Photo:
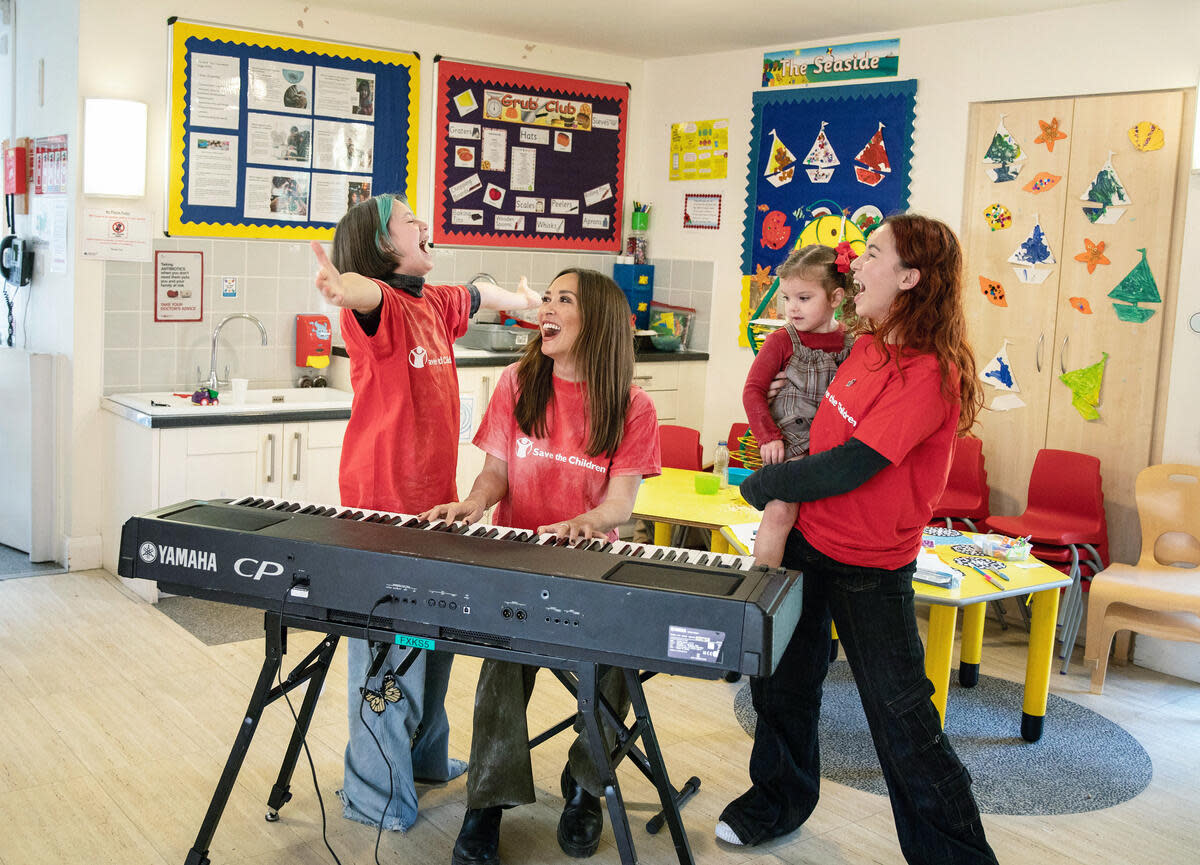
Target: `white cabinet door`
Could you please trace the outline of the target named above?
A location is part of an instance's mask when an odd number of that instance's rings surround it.
[[[458,370],[460,398],[460,425],[456,484],[460,500],[468,494],[475,479],[482,469],[485,455],[472,442],[503,367],[477,367]]]
[[[340,504],[339,485],[339,468],[342,442],[347,421],[315,421],[283,424],[281,429],[282,447],[278,450],[281,460],[278,471],[281,481],[281,496],[286,499],[335,505]]]
[[[247,425],[175,428],[161,430],[159,457],[159,485],[157,506],[194,498],[232,498],[250,494],[278,494],[278,472],[274,472],[275,484],[258,482],[266,475],[262,470],[264,455],[260,439],[260,427]]]

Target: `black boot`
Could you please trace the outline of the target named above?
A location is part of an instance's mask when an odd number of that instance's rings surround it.
[[[452,853],[452,865],[500,865],[498,850],[500,823],[503,811],[501,806],[481,809],[467,809],[463,822]]]
[[[594,854],[598,846],[603,825],[603,808],[601,800],[587,791],[571,776],[569,766],[564,768],[560,781],[565,804],[558,826],[557,836],[561,849],[571,857],[586,858]]]

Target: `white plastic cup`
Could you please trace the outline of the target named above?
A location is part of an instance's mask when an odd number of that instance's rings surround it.
[[[245,378],[233,378],[230,380],[231,388],[231,401],[233,404],[240,405],[245,403],[247,395],[249,380]]]

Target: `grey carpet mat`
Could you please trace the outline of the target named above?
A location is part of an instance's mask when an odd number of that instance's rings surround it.
[[[56,562],[40,563],[31,563],[28,553],[0,544],[0,580],[12,579],[51,574],[64,573],[65,569]]]
[[[258,609],[182,596],[161,597],[156,606],[159,610],[207,645],[216,645],[253,639],[262,639],[264,635],[264,612]]]
[[[1032,744],[1019,737],[1023,686],[993,677],[980,676],[977,687],[966,689],[952,681],[948,699],[946,733],[974,780],[973,790],[982,813],[1014,815],[1045,815],[1078,813],[1108,808],[1137,796],[1149,785],[1153,771],[1151,760],[1140,744],[1117,724],[1080,705],[1050,693],[1042,739]],[[886,789],[849,664],[841,660],[831,666],[825,683],[819,732],[822,778],[884,796]],[[734,712],[743,729],[752,736],[756,719],[748,684],[739,690],[734,701]]]

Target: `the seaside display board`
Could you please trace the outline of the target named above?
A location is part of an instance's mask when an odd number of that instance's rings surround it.
[[[352,204],[381,192],[404,192],[411,201],[415,191],[418,126],[419,59],[416,54],[214,26],[170,18],[170,125],[166,231],[172,235],[282,239],[330,239],[336,223]]]
[[[845,240],[859,254],[865,247],[865,235],[888,214],[906,209],[908,205],[916,80],[887,83],[754,92],[747,207],[743,236],[740,345],[750,345],[746,325],[772,287],[776,269],[793,249],[815,242],[833,246]],[[769,310],[760,317],[774,318]]]
[[[461,245],[619,252],[629,86],[436,58],[436,113],[432,233],[434,242]]]

